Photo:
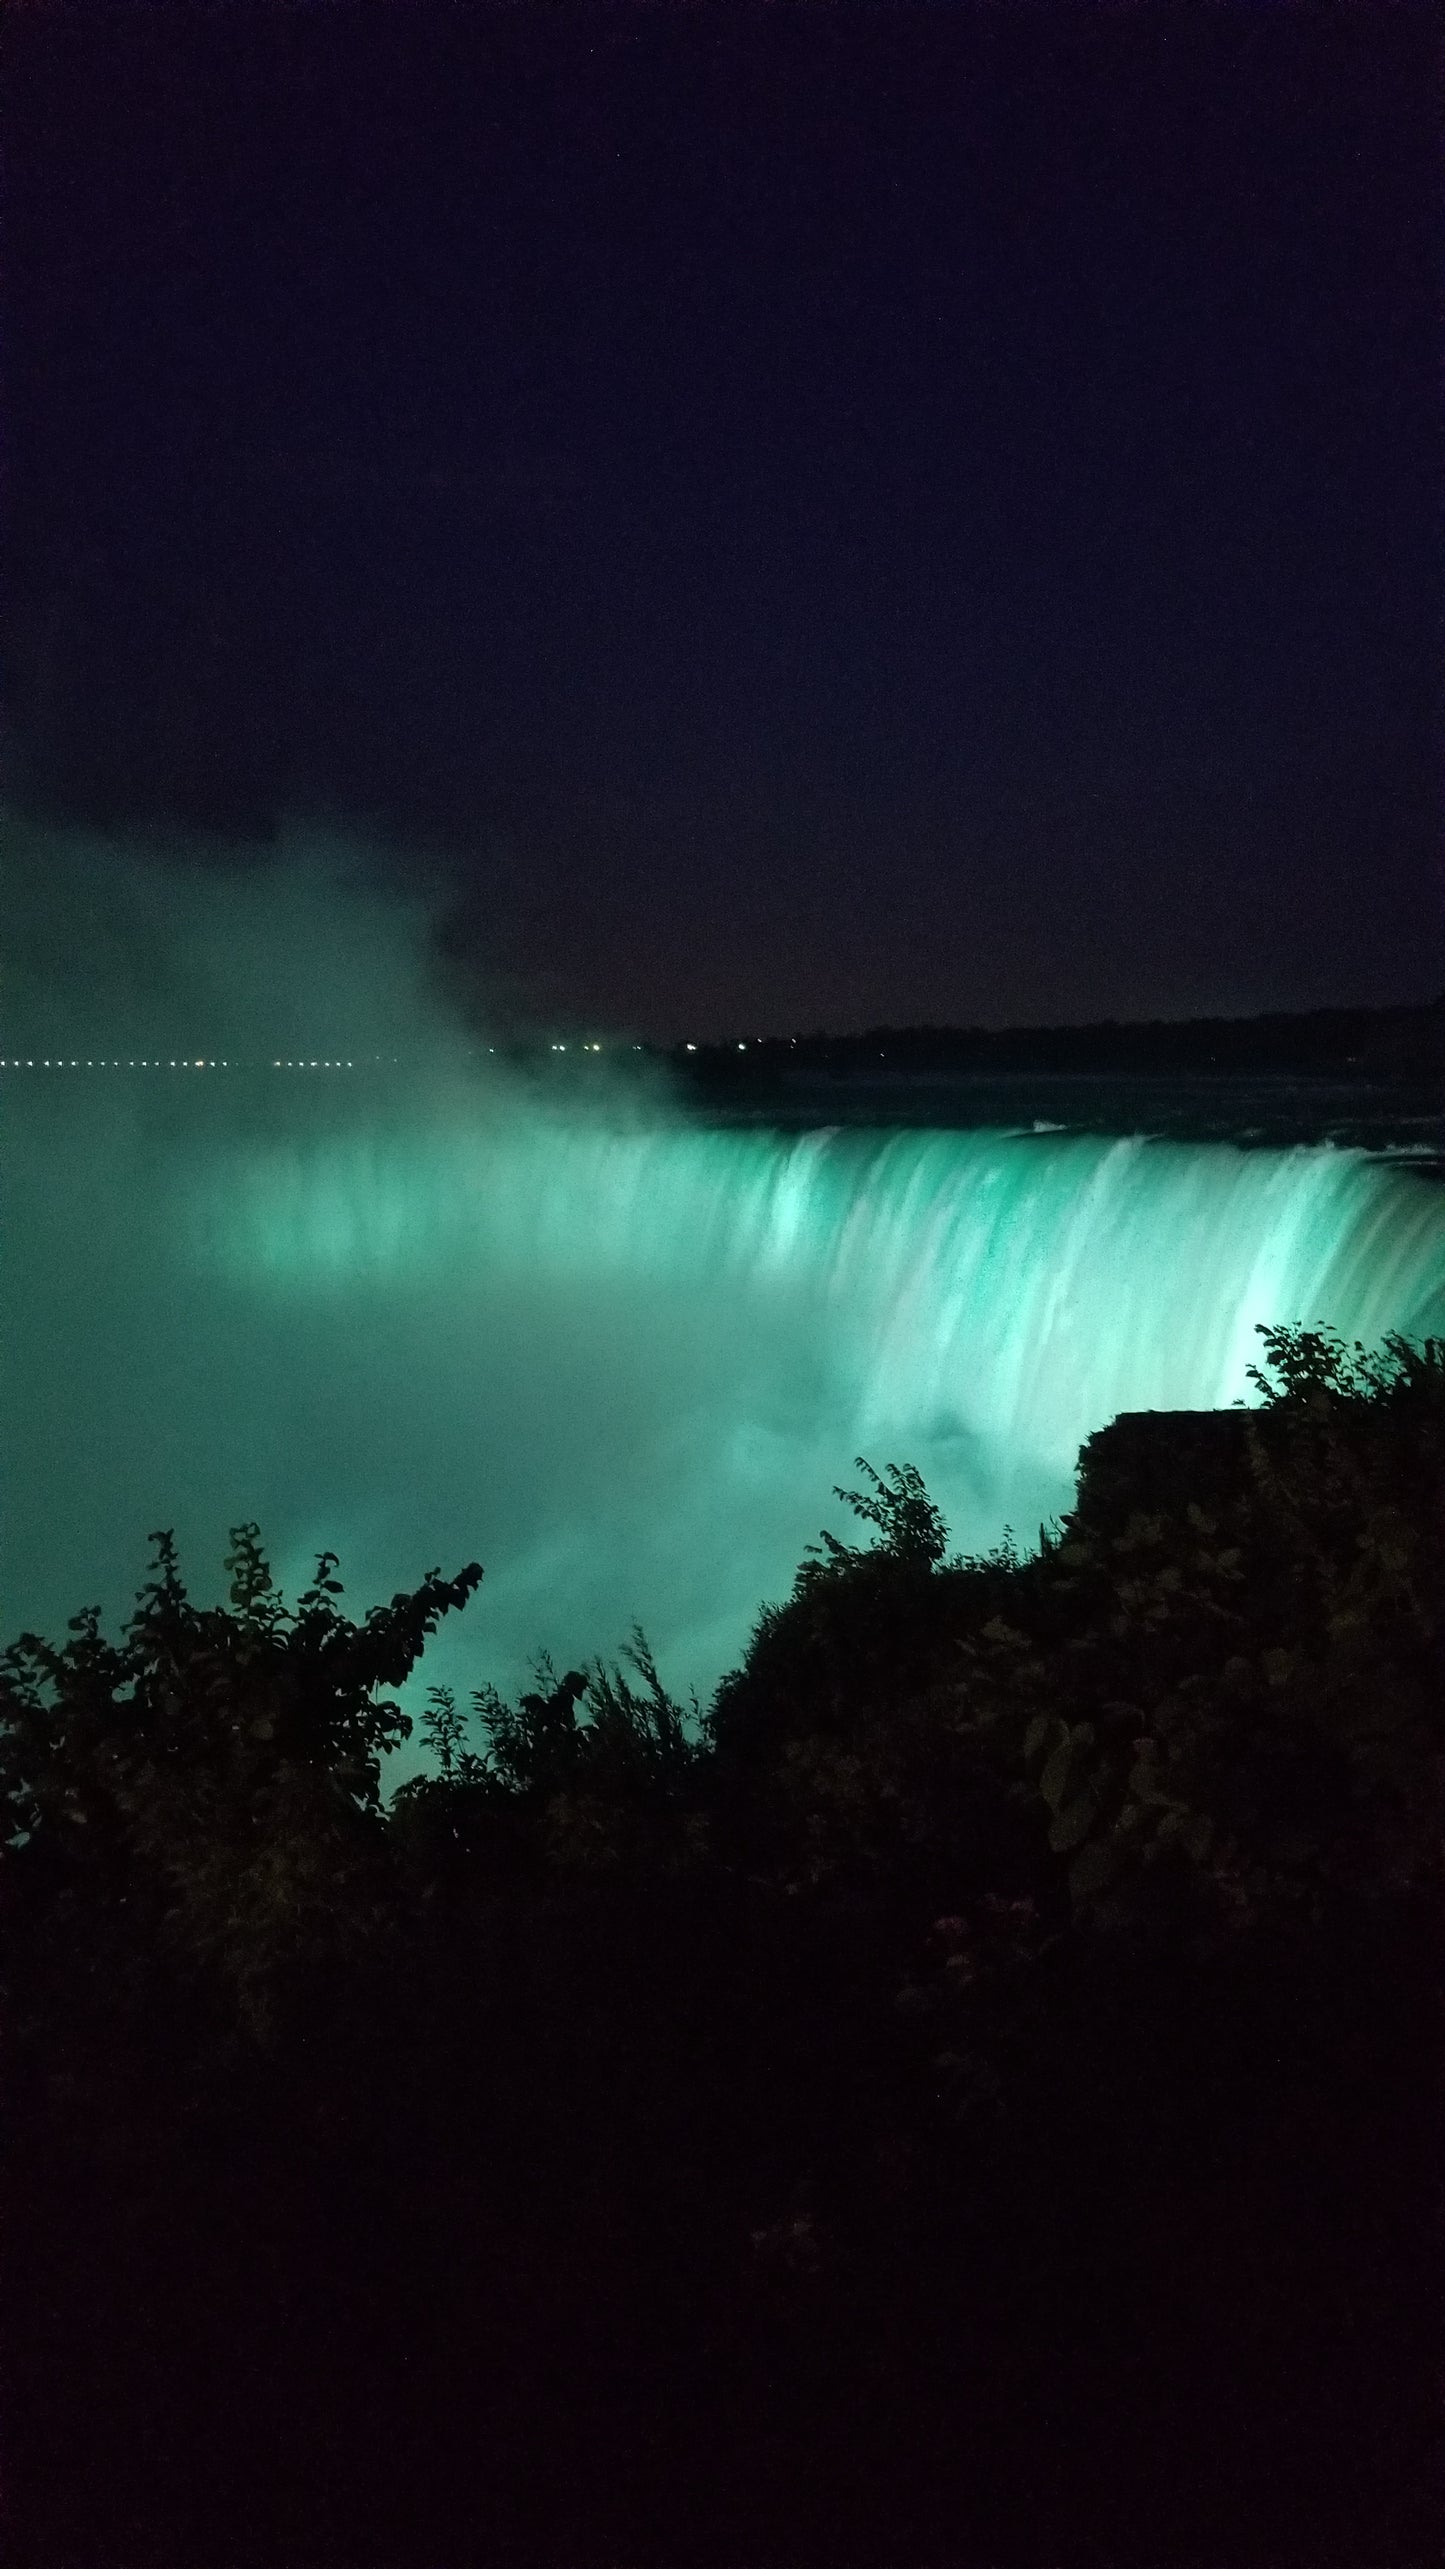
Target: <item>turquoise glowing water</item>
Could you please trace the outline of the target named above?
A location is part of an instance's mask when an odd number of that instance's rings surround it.
[[[196,1256],[274,1294],[380,1301],[448,1280],[453,1293],[570,1288],[584,1333],[597,1297],[623,1289],[676,1301],[731,1336],[739,1322],[793,1363],[800,1321],[850,1435],[965,1433],[1066,1472],[1085,1433],[1124,1407],[1222,1406],[1246,1396],[1258,1324],[1288,1317],[1330,1321],[1354,1338],[1439,1325],[1445,1313],[1445,1194],[1353,1153],[1309,1148],[1281,1153],[1059,1135],[548,1131],[345,1146],[241,1160],[195,1208]]]
[[[963,1547],[988,1547],[1010,1523],[1024,1540],[1068,1503],[1079,1442],[1122,1408],[1223,1405],[1246,1396],[1259,1323],[1327,1320],[1352,1337],[1445,1330],[1445,1189],[1354,1150],[1256,1150],[1053,1132],[759,1132],[564,1118],[452,1100],[440,1113],[346,1112],[255,1128],[119,1132],[97,1188],[55,1192],[55,1160],[31,1167],[56,1253],[95,1272],[48,1292],[38,1270],[20,1317],[52,1396],[20,1404],[21,1485],[34,1493],[17,1559],[22,1613],[56,1622],[90,1594],[117,1600],[133,1586],[147,1526],[175,1522],[204,1587],[230,1520],[258,1516],[291,1580],[314,1547],[335,1546],[358,1601],[476,1555],[488,1566],[482,1597],[428,1673],[511,1680],[539,1644],[566,1660],[613,1647],[640,1616],[674,1678],[705,1686],[738,1651],[761,1599],[782,1592],[858,1455],[920,1465]]]
[[[572,1649],[609,1642],[632,1612],[699,1648],[703,1673],[737,1641],[761,1595],[779,1591],[857,1454],[919,1462],[963,1544],[984,1545],[1066,1506],[1078,1444],[1121,1408],[1225,1405],[1247,1395],[1260,1322],[1326,1319],[1354,1338],[1445,1326],[1445,1193],[1357,1154],[1317,1148],[1279,1153],[1061,1135],[625,1130],[528,1125],[243,1154],[191,1204],[193,1255],[272,1306],[410,1334],[412,1365],[454,1367],[454,1400],[478,1419],[478,1467],[507,1481],[532,1438],[551,1459],[549,1503],[533,1538],[555,1570],[552,1597],[503,1552],[496,1584],[524,1595],[541,1631],[549,1601]],[[561,1594],[572,1574],[596,1599],[585,1636]],[[606,1598],[582,1562],[611,1554]]]

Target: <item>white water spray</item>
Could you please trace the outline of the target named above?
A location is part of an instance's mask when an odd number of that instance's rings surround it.
[[[549,1108],[465,1060],[451,1028],[423,1071],[383,1082],[74,1080],[5,1091],[5,1533],[0,1625],[56,1629],[92,1597],[118,1613],[137,1585],[150,1527],[175,1525],[197,1593],[216,1593],[227,1526],[254,1516],[293,1588],[319,1547],[335,1548],[357,1604],[478,1556],[488,1577],[464,1624],[445,1630],[427,1674],[513,1683],[539,1645],[567,1662],[614,1646],[640,1617],[674,1682],[706,1687],[741,1648],[759,1603],[782,1592],[858,1455],[919,1465],[964,1548],[984,1548],[1067,1507],[1079,1442],[1120,1409],[1219,1406],[1245,1396],[1260,1323],[1329,1322],[1351,1338],[1445,1330],[1445,1191],[1409,1170],[1330,1146],[1279,1151],[1043,1132],[774,1132],[701,1129],[661,1107]],[[347,957],[365,956],[369,1007],[387,987],[386,941],[352,922]],[[252,1008],[267,994],[253,936],[245,970]],[[327,912],[313,873],[302,888],[313,927]],[[305,984],[289,948],[288,1007],[295,1018]],[[249,1029],[233,1003],[226,1033],[238,1052]],[[412,966],[402,1026],[422,1015]],[[328,1023],[358,1022],[329,991]]]

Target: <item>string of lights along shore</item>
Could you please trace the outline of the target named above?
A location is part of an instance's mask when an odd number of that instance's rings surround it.
[[[274,1059],[268,1062],[212,1057],[179,1058],[151,1057],[129,1059],[109,1058],[48,1057],[0,1058],[0,1071],[97,1070],[148,1071],[159,1070],[206,1071],[240,1069],[265,1069],[291,1071],[341,1071],[378,1066],[399,1066],[400,1057],[374,1056],[345,1059]]]
[[[0,1072],[69,1070],[184,1071],[270,1070],[275,1071],[347,1071],[380,1067],[402,1067],[402,1056],[372,1055],[346,1058],[232,1059],[228,1057],[194,1057],[82,1058],[70,1056],[30,1057],[0,1057]],[[577,1043],[551,1042],[547,1050],[559,1054],[602,1055],[606,1047],[599,1041],[584,1041]],[[610,1049],[643,1051],[641,1043]],[[699,1048],[690,1041],[682,1048],[691,1054]],[[735,1049],[745,1051],[748,1045],[739,1040]],[[486,1046],[486,1053],[495,1054],[496,1046]]]
[[[0,1072],[33,1070],[212,1071],[220,1070],[335,1071],[402,1066],[402,1056],[373,1055],[347,1058],[239,1059],[224,1057],[146,1057],[140,1058],[0,1057]],[[552,1043],[550,1051],[602,1054],[602,1044],[586,1042],[579,1044]],[[494,1053],[496,1048],[488,1045],[487,1053]]]

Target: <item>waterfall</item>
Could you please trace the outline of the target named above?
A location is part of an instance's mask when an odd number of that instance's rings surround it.
[[[1066,1507],[1079,1443],[1121,1408],[1223,1406],[1247,1396],[1260,1323],[1328,1322],[1353,1339],[1445,1329],[1445,1192],[1401,1166],[1328,1146],[1276,1151],[1051,1132],[772,1132],[568,1124],[533,1118],[404,1134],[368,1132],[234,1153],[188,1202],[192,1264],[290,1327],[372,1346],[380,1371],[356,1390],[388,1461],[369,1475],[379,1524],[388,1514],[386,1474],[427,1475],[427,1433],[437,1437],[456,1533],[427,1556],[478,1548],[457,1446],[471,1425],[474,1481],[512,1495],[529,1531],[497,1508],[491,1603],[573,1650],[610,1644],[634,1612],[711,1677],[765,1593],[778,1593],[857,1455],[919,1463],[962,1544],[980,1548]],[[393,1403],[409,1381],[426,1431],[403,1460]]]
[[[227,1524],[257,1517],[289,1586],[301,1582],[316,1548],[335,1548],[357,1605],[473,1556],[487,1565],[481,1599],[429,1660],[427,1674],[514,1681],[538,1646],[566,1660],[613,1649],[640,1617],[674,1680],[706,1687],[741,1648],[759,1603],[782,1592],[858,1456],[919,1464],[963,1548],[989,1548],[1011,1524],[1023,1541],[1068,1504],[1078,1444],[1121,1408],[1224,1405],[1246,1396],[1261,1322],[1330,1322],[1351,1338],[1445,1330],[1445,1190],[1400,1164],[1329,1146],[1282,1151],[1045,1131],[758,1131],[552,1113],[510,1098],[362,1099],[237,1116],[229,1095],[164,1120],[16,1136],[8,1154],[5,1624],[62,1622],[93,1596],[114,1613],[137,1585],[148,1528],[175,1525],[197,1593],[214,1593]]]

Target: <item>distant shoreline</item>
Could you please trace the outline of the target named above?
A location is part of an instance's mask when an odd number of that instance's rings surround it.
[[[1169,1075],[1314,1077],[1382,1085],[1445,1078],[1445,1000],[1426,1005],[1267,1014],[1243,1019],[1204,1019],[1017,1029],[886,1027],[849,1035],[743,1038],[648,1048],[696,1085],[733,1087],[807,1076],[893,1085],[980,1075],[1070,1076]]]

